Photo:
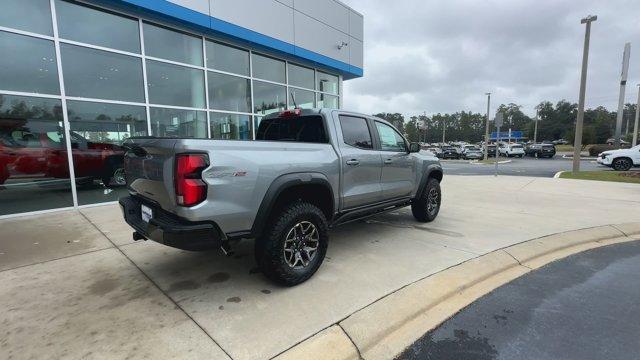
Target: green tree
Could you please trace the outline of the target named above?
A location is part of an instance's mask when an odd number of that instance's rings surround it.
[[[387,121],[394,125],[401,133],[405,133],[404,124],[405,120],[403,115],[399,113],[378,113],[373,115],[373,116],[378,117]]]

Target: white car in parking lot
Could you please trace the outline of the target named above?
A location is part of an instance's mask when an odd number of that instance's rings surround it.
[[[597,158],[597,163],[603,165],[610,167],[617,171],[627,171],[633,166],[640,166],[640,144],[630,149],[622,149],[605,151],[599,154]]]
[[[523,157],[525,153],[523,145],[519,144],[505,143],[500,145],[499,150],[499,155],[509,157],[515,156],[519,157]]]

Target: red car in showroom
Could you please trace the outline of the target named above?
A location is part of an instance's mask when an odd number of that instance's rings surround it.
[[[0,124],[0,186],[10,179],[24,179],[45,178],[66,179],[70,178],[64,132],[57,122],[47,121],[17,120],[3,120]],[[75,175],[78,182],[92,181],[99,178],[105,186],[120,186],[125,185],[123,162],[124,150],[121,146],[115,144],[91,141],[72,131],[70,136]]]

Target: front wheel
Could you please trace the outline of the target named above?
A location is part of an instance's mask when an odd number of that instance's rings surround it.
[[[413,216],[417,221],[424,222],[432,222],[438,215],[441,203],[441,191],[440,184],[436,178],[429,178],[425,187],[421,194],[412,200],[411,208]]]
[[[270,222],[261,238],[256,240],[255,248],[257,261],[262,271],[269,279],[286,286],[294,286],[307,280],[318,270],[326,254],[328,243],[328,223],[322,211],[314,205],[302,201],[298,201],[287,206]]]
[[[612,168],[617,171],[627,171],[631,168],[632,164],[630,159],[624,158],[617,158],[619,159],[615,159],[612,163]]]

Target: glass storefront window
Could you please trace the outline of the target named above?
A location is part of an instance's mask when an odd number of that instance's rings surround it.
[[[162,137],[197,138],[207,138],[207,126],[206,115],[205,111],[186,110],[163,108],[150,108],[151,131],[153,136]]]
[[[61,44],[61,53],[64,76],[66,95],[72,96],[126,101],[133,102],[144,102],[144,90],[141,59],[131,56],[66,44]]]
[[[147,76],[149,92],[149,102],[155,104],[159,104],[199,108],[204,108],[205,104],[204,75],[203,71],[182,66],[164,63],[156,61],[147,60]]]
[[[85,43],[136,53],[140,53],[139,26],[137,20],[117,15],[78,4],[60,0],[56,0],[56,11],[59,35],[62,38]]]
[[[82,186],[77,186],[79,205],[110,201],[115,201],[120,197],[126,195],[123,160],[125,149],[121,146],[124,140],[133,136],[147,136],[146,109],[142,106],[137,106],[76,101],[67,101],[67,108],[70,125],[71,144],[76,182]]]
[[[315,76],[314,75],[314,70],[309,68],[304,67],[289,63],[288,68],[288,81],[289,85],[291,85],[310,89],[314,89]]]
[[[143,28],[145,47],[145,55],[165,59],[198,66],[203,66],[203,59],[202,40],[201,38],[147,23],[143,23]]]
[[[244,50],[218,43],[213,41],[207,40],[206,45],[207,67],[212,69],[249,76],[250,75],[249,56],[249,51]]]
[[[0,49],[5,49],[0,57],[0,89],[14,91],[51,94],[60,94],[54,42],[37,38],[0,31]]]
[[[209,108],[219,110],[226,110],[240,112],[251,112],[251,95],[250,80],[240,77],[217,73],[208,72],[209,94]]]
[[[318,82],[316,90],[332,94],[338,94],[339,90],[339,83],[338,76],[333,75],[325,73],[318,71],[317,76]]]
[[[268,57],[253,53],[252,55],[253,77],[275,82],[285,83],[285,62]]]
[[[306,109],[310,109],[315,107],[315,92],[309,91],[293,88],[289,88],[290,96],[288,109],[294,109],[296,104],[298,108]],[[293,104],[295,99],[295,105]]]
[[[284,110],[286,105],[286,87],[269,83],[266,83],[258,81],[254,81],[254,113],[257,113],[265,115],[271,113]]]
[[[0,12],[0,26],[22,30],[45,35],[53,36],[52,20],[49,0],[3,0]]]
[[[21,96],[0,95],[0,189],[0,215],[73,206],[67,155],[64,137],[62,107],[60,100]]]
[[[247,140],[251,139],[250,116],[246,115],[219,113],[210,112],[211,136],[214,139],[220,139]]]
[[[318,105],[317,103],[318,108],[327,108],[338,109],[339,107],[339,100],[337,96],[328,95],[324,94],[318,94]]]

